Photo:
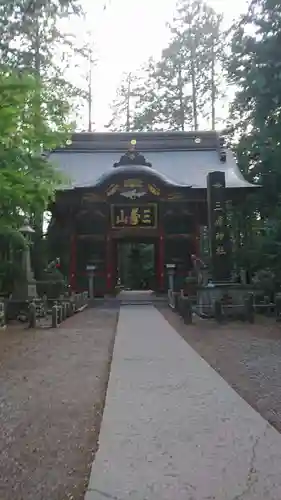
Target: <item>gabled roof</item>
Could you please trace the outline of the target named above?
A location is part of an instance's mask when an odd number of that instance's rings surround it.
[[[119,161],[120,157],[127,149],[129,141],[133,138],[137,140],[137,149],[144,155],[146,160],[152,164],[152,170],[169,183],[180,186],[190,186],[194,188],[207,188],[207,173],[214,171],[223,171],[226,175],[226,187],[233,188],[256,187],[245,180],[238,167],[231,151],[225,149],[226,161],[220,161],[222,149],[218,134],[214,132],[149,132],[145,133],[89,133],[73,134],[72,143],[62,149],[58,149],[52,152],[49,158],[54,165],[70,182],[68,188],[94,186],[100,183],[102,179],[127,168],[125,167],[113,168],[113,164]]]

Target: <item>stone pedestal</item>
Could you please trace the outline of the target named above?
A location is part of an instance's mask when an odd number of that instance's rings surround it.
[[[199,287],[197,291],[197,306],[199,315],[206,316],[211,316],[214,309],[214,305],[216,301],[224,301],[225,298],[227,298],[229,302],[229,306],[234,313],[238,315],[244,311],[244,304],[245,298],[250,294],[248,293],[253,292],[253,288],[250,286],[238,284],[224,283],[211,283],[205,287]],[[223,306],[227,309],[227,303]]]
[[[86,267],[87,272],[88,276],[88,288],[89,298],[92,299],[94,298],[94,281],[96,266],[94,265],[88,264]]]
[[[31,300],[36,298],[37,296],[37,291],[36,282],[35,280],[27,282],[28,281],[26,281],[22,283],[18,283],[15,288],[14,292],[12,296],[12,299],[21,300],[25,301],[26,300]]]

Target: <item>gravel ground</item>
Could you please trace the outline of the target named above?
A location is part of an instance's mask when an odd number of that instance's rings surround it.
[[[90,309],[69,319],[57,330],[46,329],[33,331],[14,328],[0,332],[0,499],[6,500],[83,500],[93,456],[96,451],[113,347],[118,315],[118,311]]]
[[[206,321],[195,318],[193,325],[189,326],[185,325],[179,316],[167,308],[159,308],[166,319],[189,344],[193,348],[254,408],[281,433],[281,325],[269,319],[261,318],[253,326],[245,323],[229,323],[225,325],[219,325],[212,321]]]

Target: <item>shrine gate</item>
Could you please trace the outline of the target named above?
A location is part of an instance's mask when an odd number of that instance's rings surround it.
[[[95,269],[95,294],[101,296],[114,292],[118,280],[119,248],[125,241],[148,243],[154,246],[155,272],[153,288],[161,293],[167,289],[167,264],[175,264],[176,283],[181,287],[192,266],[192,255],[203,255],[208,249],[207,175],[211,172],[224,172],[228,202],[234,204],[239,202],[253,186],[244,179],[237,166],[233,154],[225,148],[222,140],[216,132],[149,132],[144,133],[77,133],[73,135],[71,143],[64,148],[53,151],[49,158],[64,176],[67,182],[56,194],[56,198],[51,208],[52,218],[49,230],[49,237],[55,257],[60,257],[63,273],[69,277],[69,282],[73,290],[86,290],[88,286],[88,269]],[[224,251],[220,244],[220,252]]]

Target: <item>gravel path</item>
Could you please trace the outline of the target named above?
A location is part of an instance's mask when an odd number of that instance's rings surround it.
[[[82,500],[88,481],[93,455],[97,448],[97,443],[106,390],[118,316],[118,311],[90,309],[69,319],[57,330],[30,330],[10,329],[0,332],[0,476],[0,500]]]
[[[221,326],[211,321],[206,321],[196,318],[192,326],[185,325],[179,316],[167,308],[159,309],[167,320],[190,345],[251,405],[281,433],[281,325],[269,319],[260,318],[259,323],[252,325],[240,323],[230,323]]]

